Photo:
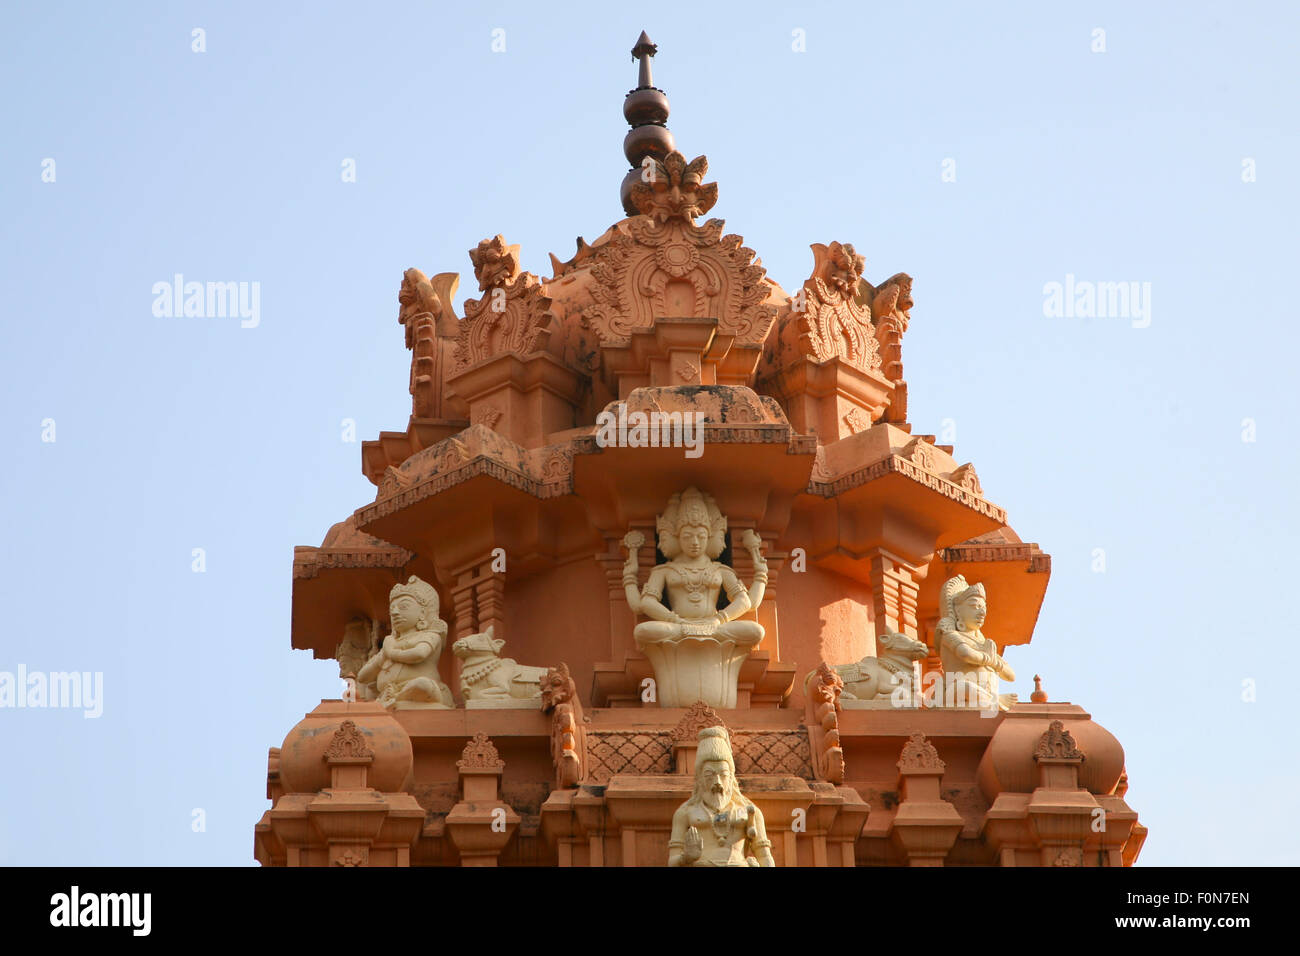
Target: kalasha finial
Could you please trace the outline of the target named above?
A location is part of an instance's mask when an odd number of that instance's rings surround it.
[[[1033,677],[1035,688],[1031,695],[1031,702],[1036,703],[1046,703],[1048,700],[1048,696],[1042,688],[1040,676],[1036,675]]]
[[[641,179],[643,163],[648,156],[662,161],[675,147],[673,136],[665,125],[669,115],[669,104],[665,93],[653,86],[650,59],[657,53],[657,47],[643,30],[631,52],[639,62],[638,87],[627,94],[623,109],[625,118],[631,127],[625,137],[623,146],[625,155],[631,166],[621,186],[620,195],[625,213],[631,217],[639,212],[630,200],[631,187]]]

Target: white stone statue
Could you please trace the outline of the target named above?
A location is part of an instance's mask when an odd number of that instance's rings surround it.
[[[406,584],[395,585],[390,592],[390,617],[393,631],[384,641],[381,648],[355,676],[359,685],[374,681],[380,704],[393,709],[449,709],[455,704],[450,688],[441,681],[438,665],[448,630],[447,624],[439,618],[439,601],[436,589],[417,577],[411,576]]]
[[[541,706],[541,686],[549,668],[521,665],[512,659],[499,656],[505,641],[494,637],[494,627],[490,625],[485,632],[469,635],[453,643],[453,652],[461,663],[460,690],[467,707],[475,705],[483,707]]]
[[[887,631],[877,636],[877,656],[863,658],[855,663],[835,666],[835,670],[845,683],[840,704],[851,708],[866,701],[879,706],[914,706],[919,685],[916,678],[914,662],[925,658],[930,653],[926,644],[901,633]]]
[[[668,866],[775,866],[762,812],[742,794],[735,778],[735,768],[726,728],[714,726],[700,730],[695,762],[695,782],[693,795],[674,812],[669,847]]]
[[[761,538],[750,528],[740,542],[749,552],[755,569],[754,582],[747,590],[732,568],[715,561],[725,548],[726,520],[710,496],[692,487],[672,497],[657,523],[659,548],[669,561],[653,568],[645,586],[638,591],[638,549],[646,542],[643,533],[631,530],[622,540],[629,552],[622,579],[630,609],[651,619],[636,625],[633,638],[655,668],[658,702],[665,707],[687,707],[699,699],[714,707],[735,708],[739,667],[764,636],[764,628],[755,621],[737,619],[760,606],[767,580],[767,565],[760,552]],[[724,590],[729,602],[721,611],[717,608],[718,596]]]
[[[1006,709],[1015,699],[1014,695],[999,696],[999,679],[1015,680],[1015,673],[999,654],[994,640],[982,636],[981,628],[987,617],[987,603],[983,584],[968,585],[963,575],[957,575],[947,580],[940,590],[940,611],[943,616],[936,627],[935,640],[944,674],[943,706],[975,707],[986,710]]]

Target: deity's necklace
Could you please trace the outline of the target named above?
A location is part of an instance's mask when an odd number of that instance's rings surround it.
[[[679,576],[683,588],[691,600],[697,603],[703,599],[703,593],[708,585],[714,583],[712,579],[715,569],[711,564],[698,568],[684,567],[680,566],[674,569]]]
[[[711,822],[712,828],[719,846],[725,846],[730,833],[731,825],[730,813],[726,811],[721,811],[713,815]],[[721,829],[718,827],[721,823]]]

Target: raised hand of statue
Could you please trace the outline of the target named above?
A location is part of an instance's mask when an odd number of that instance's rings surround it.
[[[683,860],[688,866],[699,860],[703,852],[703,842],[698,830],[695,826],[691,826],[685,832],[683,844]]]
[[[639,564],[638,550],[645,544],[645,536],[641,531],[632,530],[625,535],[622,542],[629,552],[624,569],[625,576],[629,574],[635,574]]]
[[[755,570],[767,572],[767,564],[761,553],[762,538],[752,529],[746,529],[741,538],[741,545],[749,552]]]

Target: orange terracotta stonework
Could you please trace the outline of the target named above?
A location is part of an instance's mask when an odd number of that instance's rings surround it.
[[[266,813],[255,828],[254,855],[263,865],[567,866],[1131,865],[1147,833],[1127,802],[1123,747],[1078,704],[1051,701],[1039,682],[1028,703],[1009,695],[1017,646],[1031,641],[1050,572],[1050,557],[1015,534],[967,461],[908,423],[902,349],[914,308],[911,276],[900,272],[873,284],[865,258],[844,241],[814,242],[808,276],[787,293],[722,220],[704,218],[719,196],[703,156],[688,161],[667,131],[668,99],[650,80],[655,47],[643,33],[634,50],[640,83],[627,97],[623,217],[543,278],[521,270],[517,247],[495,234],[469,250],[478,292],[455,315],[456,272],[404,272],[397,313],[411,355],[409,424],[363,444],[362,463],[376,496],[330,529],[320,546],[294,549],[291,645],[339,661],[345,699],[320,702],[269,755]]]

